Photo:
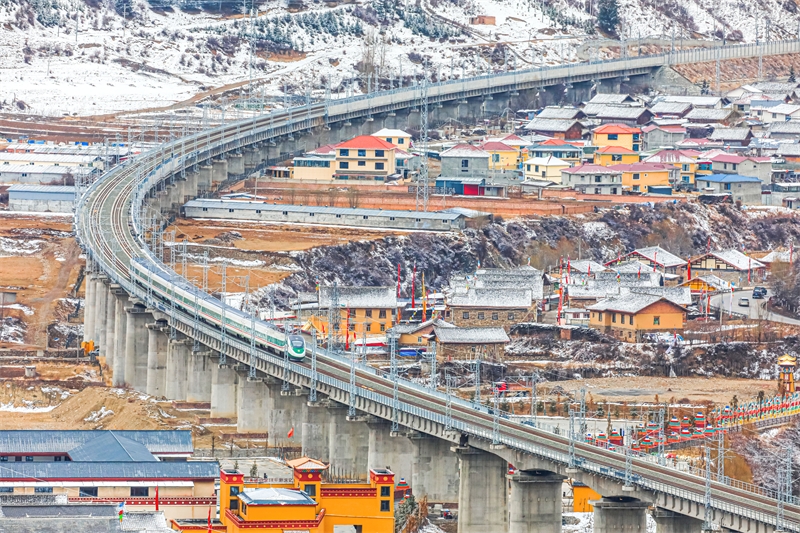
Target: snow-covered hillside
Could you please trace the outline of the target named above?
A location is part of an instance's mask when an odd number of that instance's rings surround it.
[[[245,92],[252,76],[258,97],[281,94],[283,89],[302,98],[309,89],[319,97],[328,85],[334,94],[368,90],[419,78],[426,63],[433,79],[445,79],[505,68],[545,65],[577,60],[576,43],[601,37],[595,29],[598,4],[615,0],[419,0],[357,0],[348,4],[324,4],[314,0],[289,12],[298,0],[272,0],[265,3],[212,2],[188,5],[188,0],[157,9],[144,0],[0,0],[0,110],[57,116],[102,114],[122,110],[137,110],[169,105],[219,87]],[[668,36],[701,38],[715,33],[752,41],[769,27],[772,38],[795,35],[798,21],[794,0],[666,0],[617,0],[620,7],[619,35],[627,38]],[[470,16],[489,15],[496,17],[496,25],[469,26]]]

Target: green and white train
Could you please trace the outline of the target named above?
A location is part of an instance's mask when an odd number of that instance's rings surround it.
[[[133,283],[145,291],[149,289],[157,300],[159,309],[168,314],[174,302],[174,306],[191,316],[195,315],[195,306],[198,306],[198,320],[222,330],[223,307],[226,335],[237,337],[248,344],[252,341],[250,336],[255,335],[257,346],[280,356],[288,352],[288,358],[295,362],[303,361],[306,354],[306,341],[301,335],[284,333],[259,320],[255,320],[255,332],[251,328],[251,316],[205,293],[187,281],[154,263],[144,259],[136,258],[131,261],[131,274]]]

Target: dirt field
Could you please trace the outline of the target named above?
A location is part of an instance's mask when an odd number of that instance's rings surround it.
[[[54,318],[53,312],[59,299],[70,295],[84,261],[80,257],[80,251],[72,234],[71,218],[52,216],[47,217],[13,214],[0,212],[0,289],[16,292],[16,304],[4,310],[4,316],[24,319],[28,327],[24,340],[27,346],[41,347],[45,345],[46,327]],[[0,348],[11,346],[0,342]]]

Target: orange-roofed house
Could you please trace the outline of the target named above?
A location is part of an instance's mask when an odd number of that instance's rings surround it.
[[[334,179],[343,180],[357,180],[386,181],[388,177],[396,174],[396,146],[379,137],[367,135],[361,135],[337,145],[336,149]]]
[[[610,169],[622,172],[622,183],[623,189],[635,192],[649,192],[650,187],[659,186],[671,186],[673,182],[679,180],[679,174],[677,169],[673,165],[637,162],[632,164],[618,164],[609,166]]]
[[[479,146],[482,150],[490,154],[489,167],[490,171],[513,170],[519,168],[520,160],[519,151],[514,147],[499,141],[488,141]]]
[[[621,146],[603,146],[595,151],[594,156],[594,164],[605,166],[617,164],[632,164],[637,162],[640,160],[639,155],[637,152]]]
[[[596,147],[613,146],[620,146],[636,152],[640,151],[641,147],[641,128],[633,127],[622,124],[605,124],[594,129],[592,133],[592,142]]]

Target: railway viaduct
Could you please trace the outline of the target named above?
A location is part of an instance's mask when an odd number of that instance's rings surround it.
[[[236,417],[240,433],[268,433],[270,446],[285,445],[292,427],[306,454],[329,462],[339,471],[357,473],[385,465],[411,481],[415,493],[436,501],[460,503],[460,533],[553,532],[561,530],[561,481],[567,476],[586,483],[604,496],[595,505],[595,532],[644,531],[645,510],[652,507],[660,533],[698,532],[703,525],[746,533],[800,530],[800,506],[794,496],[778,500],[778,492],[663,464],[659,458],[597,448],[578,441],[572,431],[567,437],[504,418],[497,413],[428,387],[397,378],[396,371],[385,373],[323,349],[313,349],[304,363],[294,363],[198,319],[198,314],[182,310],[131,281],[130,264],[135,259],[151,264],[163,281],[190,285],[160,261],[159,232],[170,214],[188,199],[203,194],[225,180],[241,178],[267,164],[280,153],[291,152],[306,138],[322,143],[396,124],[397,116],[418,111],[423,97],[419,87],[405,87],[342,100],[328,101],[254,117],[167,143],[107,172],[81,196],[75,214],[76,233],[88,257],[84,339],[94,340],[113,371],[114,384],[175,400],[211,403],[211,417]],[[488,102],[504,100],[506,105],[519,91],[651,73],[670,64],[799,52],[800,41],[788,41],[679,52],[615,61],[526,70],[429,85],[427,94],[432,113],[458,113],[461,106],[486,108]],[[508,462],[519,470],[509,476]]]

